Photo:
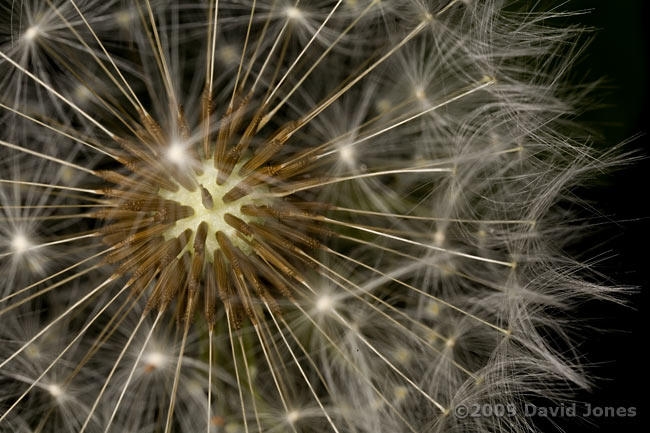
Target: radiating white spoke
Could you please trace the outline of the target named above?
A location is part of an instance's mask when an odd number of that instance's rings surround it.
[[[163,311],[160,311],[157,315],[151,328],[147,335],[145,340],[141,348],[125,383],[122,388],[122,390],[111,415],[104,430],[104,433],[108,432],[120,406],[125,394],[128,387],[134,375],[136,369],[142,357],[148,343],[151,338],[156,327],[159,321],[163,314]]]
[[[335,150],[328,151],[317,156],[318,159],[343,150],[347,149],[376,137],[398,127],[421,117],[425,115],[441,108],[451,103],[463,98],[489,86],[494,84],[496,80],[490,77],[485,77],[475,85],[471,86],[466,90],[460,93],[450,97],[439,103],[434,105],[389,126],[353,142],[339,147]]]
[[[379,172],[363,173],[356,175],[347,176],[324,180],[324,181],[276,193],[269,193],[264,196],[281,197],[293,194],[297,192],[319,187],[347,181],[375,177],[396,174],[423,173],[432,173],[436,172],[445,173],[450,173],[455,170],[452,168],[408,168],[404,169],[388,170]]]
[[[371,8],[378,4],[380,0],[372,0],[369,4],[353,22],[344,30],[337,37],[327,48],[308,70],[306,71],[298,81],[277,105],[267,114],[263,118],[258,127],[258,131],[268,123],[268,122],[298,89],[302,84],[321,62],[331,51],[363,17]],[[265,104],[269,104],[272,94],[266,100]]]
[[[380,352],[364,337],[357,331],[335,310],[331,310],[335,317],[336,317],[368,347],[373,352],[393,370],[415,389],[441,411],[445,414],[449,411],[446,408],[434,399],[412,380],[401,371]]]
[[[339,355],[355,370],[364,381],[370,385],[373,390],[379,397],[397,416],[407,427],[412,433],[418,433],[403,416],[399,409],[395,407],[360,369],[338,346],[319,324],[309,315],[299,303],[294,301],[293,304],[309,321],[314,328],[326,339],[332,348],[336,350]],[[307,287],[313,292],[314,292],[308,285]]]
[[[117,160],[117,157],[109,152],[102,149],[76,137],[52,126],[46,123],[6,105],[5,105],[0,102],[0,107],[12,112],[13,113],[39,125],[44,127],[60,135],[77,142],[96,151]]]
[[[178,108],[178,101],[174,89],[173,83],[167,62],[166,56],[162,46],[158,29],[151,5],[150,0],[145,0],[148,14],[153,33],[163,70],[163,77],[165,81],[169,98],[173,107]]]
[[[138,330],[146,317],[146,314],[142,314],[134,329],[131,333],[127,341],[123,346],[121,351],[113,365],[113,366],[106,379],[87,416],[81,429],[78,433],[84,433],[84,432],[92,417],[102,397],[121,361],[133,340]]]
[[[512,262],[507,262],[488,258],[452,250],[445,248],[419,242],[375,230],[359,225],[336,220],[322,216],[314,216],[310,218],[338,225],[349,227],[384,237],[425,248],[457,256],[479,261],[496,264],[512,268],[516,265]]]
[[[113,275],[96,287],[66,310],[46,326],[33,337],[0,364],[0,369],[25,350],[30,345],[50,329],[91,297],[98,293],[103,288],[110,283],[118,278],[117,276]]]
[[[129,288],[130,284],[126,284],[122,289],[97,312],[77,334],[75,337],[59,354],[42,372],[21,395],[5,412],[0,418],[0,424],[6,417],[23,399],[42,379],[54,366],[63,356],[83,335],[98,318],[121,294]]]
[[[92,175],[95,175],[95,171],[61,159],[51,156],[35,151],[10,143],[0,140],[0,145],[9,148],[16,150],[47,160],[78,170],[83,171]]]
[[[339,431],[321,401],[310,382],[298,360],[285,337],[283,332],[278,324],[272,311],[268,304],[264,302],[267,309],[282,339],[290,353],[304,380],[318,404],[333,430],[338,433]]]
[[[239,333],[238,339],[246,374],[254,414],[256,421],[257,426],[260,433],[263,431],[261,426],[260,421],[253,384],[245,349],[242,336]]]
[[[23,253],[49,246],[72,242],[83,239],[91,238],[95,237],[100,236],[100,233],[92,233],[83,235],[54,241],[37,245],[31,245],[25,248],[21,249],[20,253],[23,254]],[[14,251],[9,252],[0,254],[0,259],[17,253]]]
[[[244,429],[246,433],[248,433],[248,424],[247,420],[242,388],[240,379],[239,370],[237,366],[237,361],[235,353],[235,348],[234,341],[232,333],[232,327],[230,321],[230,316],[227,308],[226,310],[226,317],[228,326],[229,340],[230,342],[233,365],[235,372],[238,390],[241,409],[242,415],[242,421],[244,425]]]
[[[213,329],[214,328],[210,327],[208,336],[209,342],[209,349],[208,372],[208,389],[207,410],[206,433],[210,433],[211,427],[211,414],[212,394],[212,390],[213,378],[212,380],[213,372]]]
[[[430,21],[426,19],[417,26],[398,43],[394,46],[379,59],[373,63],[338,91],[332,96],[316,106],[304,118],[300,120],[300,126],[306,124],[312,120],[353,87],[374,70],[403,47],[408,42],[411,40],[427,27]]]
[[[254,16],[256,7],[256,0],[253,0],[251,7],[251,11],[249,17],[248,25],[241,54],[238,68],[229,105],[229,109],[232,109],[234,105],[234,101],[238,90],[241,73],[243,66],[244,59],[247,49]]]
[[[97,195],[103,195],[103,191],[80,188],[49,184],[36,182],[0,179],[0,183],[18,185],[32,186],[39,187],[64,190],[69,191],[80,192]]]
[[[100,256],[105,254],[114,249],[113,246],[98,253],[85,258],[82,260],[66,268],[27,286],[12,293],[0,299],[0,303],[4,302],[47,281],[73,269],[83,264]]]
[[[215,0],[213,9],[214,13],[213,20],[211,47],[209,50],[210,54],[208,57],[209,62],[208,81],[207,89],[211,94],[214,78],[215,54],[216,48],[217,30],[218,18],[219,4],[219,0]]]
[[[0,56],[21,72],[33,80],[76,111],[113,139],[118,137],[87,113],[74,103],[55,90],[48,84],[27,70],[5,54],[4,52],[0,51]]]
[[[119,84],[116,81],[115,83],[120,89],[134,105],[137,104],[137,106],[146,116],[148,114],[135,93],[107,50],[81,11],[78,7],[74,0],[68,0],[73,6],[100,47],[107,58],[128,90],[131,96],[129,97]],[[114,80],[113,76],[106,71],[110,78]],[[97,59],[104,70],[103,64]],[[89,50],[94,57],[95,57],[91,50]]]
[[[276,92],[284,82],[305,53],[314,41],[331,18],[342,2],[344,0],[338,0],[336,4],[334,5],[325,19],[311,38],[287,70],[274,88],[264,102],[263,105],[266,105],[272,99]]]

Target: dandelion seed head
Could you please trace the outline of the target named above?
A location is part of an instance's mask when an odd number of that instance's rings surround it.
[[[10,45],[0,45],[0,79],[8,93],[3,105],[9,126],[2,134],[0,209],[9,224],[2,226],[2,274],[14,279],[0,292],[1,340],[27,342],[21,349],[0,347],[0,377],[5,385],[4,367],[22,369],[14,359],[71,370],[55,385],[38,384],[56,400],[76,394],[74,383],[95,400],[68,409],[83,419],[51,419],[46,407],[33,408],[40,431],[148,431],[164,422],[165,432],[272,431],[295,423],[310,431],[497,431],[501,420],[467,419],[467,429],[448,413],[455,401],[521,402],[520,395],[549,395],[546,377],[581,385],[582,377],[536,331],[556,324],[540,302],[563,306],[579,295],[601,293],[566,274],[566,261],[539,227],[561,220],[551,207],[598,159],[571,137],[563,137],[570,108],[556,72],[570,69],[557,54],[571,43],[572,30],[548,28],[542,14],[502,15],[499,2],[350,0],[291,3],[263,0],[239,2],[147,1],[125,10],[123,1],[29,2],[33,8],[14,8],[11,22],[36,23],[20,36],[30,45],[47,35],[49,46],[21,58]],[[25,313],[43,316],[52,311],[66,338],[31,338],[38,332],[19,332]],[[41,266],[53,272],[25,283],[16,282],[42,251],[57,252]],[[19,408],[36,406],[21,382],[2,400]],[[15,220],[38,220],[29,230]],[[531,231],[530,215],[541,223]],[[0,410],[0,430],[8,417]]]
[[[250,247],[237,237],[237,230],[225,220],[227,214],[233,215],[242,220],[248,222],[252,221],[248,215],[243,214],[241,210],[242,206],[263,204],[263,200],[256,199],[253,194],[231,203],[224,203],[223,198],[230,190],[238,185],[242,178],[234,174],[224,183],[219,185],[217,181],[218,177],[218,171],[210,161],[203,161],[202,166],[203,173],[196,176],[195,180],[199,187],[192,191],[182,187],[176,192],[162,190],[158,193],[162,198],[170,200],[192,209],[193,214],[187,218],[179,219],[164,235],[166,239],[172,239],[180,236],[186,229],[195,230],[204,221],[207,225],[206,249],[211,257],[215,251],[220,249],[216,236],[216,232],[221,232],[230,238],[235,245],[245,251],[250,251]],[[184,152],[181,158],[185,160],[187,156]],[[207,203],[212,202],[212,207]],[[236,166],[236,170],[242,165]]]

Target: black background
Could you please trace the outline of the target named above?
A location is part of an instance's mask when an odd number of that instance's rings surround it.
[[[644,328],[648,311],[647,292],[650,282],[650,150],[648,114],[648,2],[641,0],[569,0],[559,10],[590,9],[587,14],[574,17],[570,20],[595,28],[594,39],[574,70],[576,77],[605,78],[596,94],[601,105],[578,119],[603,134],[598,146],[609,146],[641,134],[622,149],[636,152],[645,159],[603,176],[595,185],[576,192],[602,213],[601,221],[609,221],[574,248],[583,257],[606,258],[595,267],[617,283],[637,287],[636,293],[627,298],[629,306],[623,307],[602,303],[585,304],[579,313],[581,317],[595,318],[587,323],[600,329],[586,332],[581,348],[591,366],[590,373],[596,380],[593,390],[578,393],[577,399],[597,406],[636,407],[637,416],[593,419],[591,423],[575,419],[554,420],[562,430],[569,432],[610,432],[633,433],[647,431],[645,397],[649,396],[648,380],[650,361],[650,339]]]

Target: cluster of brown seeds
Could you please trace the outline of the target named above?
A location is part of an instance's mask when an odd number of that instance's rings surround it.
[[[116,274],[129,276],[133,292],[148,290],[147,308],[165,311],[174,305],[176,318],[184,321],[192,317],[198,301],[203,298],[205,320],[212,327],[216,320],[217,298],[221,300],[234,327],[239,328],[246,316],[255,324],[263,314],[260,305],[279,313],[276,296],[292,297],[294,285],[305,281],[300,269],[313,266],[308,251],[321,247],[319,239],[331,233],[318,223],[315,212],[328,210],[328,204],[297,200],[294,193],[328,182],[326,178],[309,176],[315,160],[312,150],[294,155],[283,163],[267,164],[289,139],[297,124],[292,122],[271,135],[249,156],[247,151],[262,119],[261,110],[254,115],[251,122],[238,135],[248,104],[246,100],[235,110],[230,110],[222,120],[213,151],[210,134],[205,135],[202,148],[203,157],[198,156],[199,149],[188,148],[189,162],[182,168],[166,159],[164,153],[169,141],[157,124],[147,115],[142,116],[143,127],[138,132],[139,144],[119,139],[122,150],[116,159],[122,166],[119,170],[97,170],[96,174],[113,185],[101,190],[110,206],[94,213],[106,223],[101,230],[104,242],[112,247],[105,261],[117,266]],[[200,207],[183,204],[183,198],[200,193]],[[206,170],[214,170],[213,184],[202,184]],[[173,234],[174,226],[186,227],[181,233]],[[223,219],[214,226],[214,217]],[[197,211],[206,217],[196,218]],[[225,206],[233,212],[223,212]]]

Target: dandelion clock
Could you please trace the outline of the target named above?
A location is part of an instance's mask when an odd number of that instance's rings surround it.
[[[523,411],[529,401],[562,401],[568,391],[588,384],[566,331],[566,310],[588,299],[615,299],[619,290],[579,279],[582,264],[564,255],[563,246],[575,239],[570,209],[562,204],[569,190],[618,160],[615,154],[594,151],[571,120],[587,89],[568,85],[567,75],[580,49],[581,29],[553,24],[563,13],[509,12],[499,0],[24,0],[0,2],[0,276],[0,430],[11,432],[244,432],[523,432],[536,427]],[[471,416],[472,407],[491,408],[496,416]]]

